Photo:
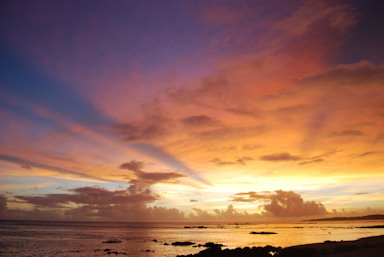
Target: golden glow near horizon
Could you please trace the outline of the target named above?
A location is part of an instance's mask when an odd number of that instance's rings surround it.
[[[4,218],[133,220],[231,220],[254,221],[259,220],[381,213],[384,207],[384,56],[381,52],[382,36],[376,35],[379,30],[370,18],[374,7],[331,1],[307,1],[274,5],[268,1],[261,1],[256,5],[240,1],[235,4],[198,1],[193,5],[183,2],[171,7],[167,1],[154,8],[134,3],[110,3],[110,9],[104,10],[99,2],[95,2],[95,8],[77,12],[77,3],[63,7],[61,3],[48,3],[43,14],[37,10],[29,11],[30,3],[6,4],[1,12],[5,25],[0,34],[4,41],[0,48],[3,62],[7,64],[1,78],[0,113],[0,216]],[[129,21],[130,11],[140,15]],[[224,18],[218,8],[227,14]],[[63,22],[71,17],[69,24]]]

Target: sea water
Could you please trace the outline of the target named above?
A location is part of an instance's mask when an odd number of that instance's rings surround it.
[[[276,223],[266,224],[262,223],[242,224],[218,223],[145,223],[105,222],[63,222],[41,221],[0,221],[0,256],[108,256],[108,252],[118,252],[120,256],[151,257],[155,256],[168,257],[174,257],[178,255],[196,253],[206,248],[203,247],[183,246],[173,246],[172,243],[178,241],[189,241],[198,244],[203,244],[207,242],[221,243],[227,248],[262,246],[268,245],[285,247],[295,245],[322,242],[326,240],[354,240],[359,238],[384,234],[384,228],[358,228],[364,226],[382,225],[384,221],[303,222],[293,223]],[[274,232],[277,234],[249,234],[253,232]],[[110,240],[122,241],[119,243],[102,243]]]

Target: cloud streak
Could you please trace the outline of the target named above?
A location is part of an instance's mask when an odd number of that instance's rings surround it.
[[[147,154],[158,161],[167,165],[187,175],[188,176],[205,184],[210,185],[210,183],[204,179],[201,175],[194,170],[192,169],[182,162],[166,152],[162,149],[153,145],[149,144],[141,143],[136,143],[134,144],[130,144],[131,147],[136,150],[143,153]]]
[[[260,157],[260,160],[273,162],[290,161],[296,161],[301,159],[301,157],[292,155],[288,153],[273,153],[275,154],[265,155]]]
[[[93,179],[91,180],[108,181],[112,182],[115,180],[110,180],[97,177],[81,172],[72,170],[65,169],[60,167],[53,166],[35,162],[26,160],[16,157],[8,155],[0,154],[0,160],[20,165],[20,167],[27,169],[35,168],[47,170],[56,172],[61,174],[68,175],[73,175],[80,178]]]

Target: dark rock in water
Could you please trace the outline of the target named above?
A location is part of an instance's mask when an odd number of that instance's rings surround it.
[[[250,234],[260,234],[264,235],[273,234],[278,234],[275,232],[267,232],[263,231],[261,232],[250,232]]]
[[[112,252],[108,252],[108,254],[112,254],[119,255],[117,254],[127,255],[127,254],[123,252],[111,251]]]
[[[204,226],[184,226],[185,229],[191,229],[195,228],[200,229],[205,229],[208,227]]]
[[[114,239],[110,240],[104,241],[101,243],[121,243],[122,241]]]
[[[163,245],[170,245],[168,243],[164,243]]]
[[[208,242],[204,244],[203,247],[222,247],[225,245],[221,244],[217,244],[212,242]]]
[[[199,244],[196,246],[193,247],[208,247],[206,248],[216,247],[220,248],[224,246],[223,244],[217,244],[212,242],[208,242],[204,244]]]
[[[155,239],[151,240],[154,242],[157,242],[157,240]]]
[[[172,245],[177,246],[185,246],[194,245],[195,243],[187,241],[185,242],[173,242]]]
[[[126,255],[128,254],[124,252],[112,251],[111,249],[107,248],[107,249],[102,250],[108,254],[108,255],[112,254],[119,255],[117,254]],[[101,251],[100,249],[96,249],[95,252],[100,251]]]

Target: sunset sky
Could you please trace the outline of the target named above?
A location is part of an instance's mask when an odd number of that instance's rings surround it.
[[[236,1],[0,1],[0,218],[39,219],[155,221],[209,221],[234,220],[245,221],[299,219],[340,215],[346,216],[384,213],[384,49],[384,2],[371,0],[351,1]]]

